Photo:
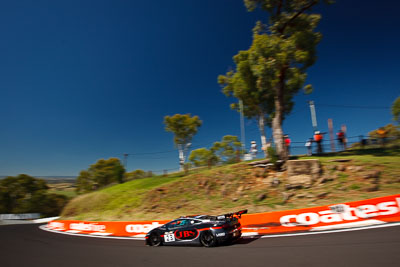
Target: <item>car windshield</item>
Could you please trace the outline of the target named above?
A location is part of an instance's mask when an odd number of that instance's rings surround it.
[[[170,229],[182,227],[189,225],[189,223],[190,223],[188,219],[177,219],[179,220],[175,220],[167,224],[167,227]]]

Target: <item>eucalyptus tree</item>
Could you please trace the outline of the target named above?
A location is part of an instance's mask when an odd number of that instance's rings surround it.
[[[164,118],[165,130],[174,134],[174,142],[178,149],[179,153],[179,159],[180,169],[182,170],[184,169],[184,165],[186,158],[187,151],[191,143],[192,139],[197,132],[202,123],[198,116],[193,116],[192,118],[190,114],[176,114],[172,116],[165,116]]]
[[[266,86],[260,83],[252,68],[251,62],[249,60],[250,50],[246,51],[241,51],[233,57],[234,62],[236,65],[236,69],[228,72],[224,75],[218,75],[218,83],[223,86],[223,93],[229,97],[234,97],[242,101],[243,107],[243,114],[249,119],[256,119],[258,122],[258,126],[260,131],[262,147],[265,147],[267,143],[267,139],[265,131],[265,126],[270,120],[269,114],[273,113],[273,96]],[[240,105],[236,103],[231,104],[231,108],[240,112]]]
[[[219,159],[214,153],[213,151],[205,148],[194,149],[190,154],[189,159],[196,167],[203,166],[207,166],[210,168],[218,163]]]
[[[210,150],[214,153],[216,154],[218,159],[225,162],[226,163],[233,163],[237,162],[240,155],[240,151],[242,145],[237,136],[227,135],[225,136],[224,136],[220,142],[215,142]]]
[[[44,180],[35,178],[25,174],[21,174],[14,177],[10,176],[0,180],[0,213],[39,213],[44,216],[55,216],[59,214],[68,201],[68,199],[65,195],[50,193],[49,190],[50,188]]]
[[[287,155],[284,146],[282,125],[285,115],[291,111],[293,104],[293,96],[303,88],[306,93],[313,91],[311,84],[305,85],[307,75],[306,71],[316,60],[316,46],[320,42],[322,35],[315,31],[321,18],[320,14],[312,14],[312,8],[319,4],[320,0],[244,0],[246,7],[250,11],[260,8],[266,11],[269,15],[268,25],[258,21],[254,29],[252,45],[248,51],[246,60],[249,65],[249,73],[247,77],[256,88],[252,88],[250,96],[260,102],[265,101],[266,113],[270,115],[274,141],[278,155],[282,159],[286,159]],[[236,72],[226,76],[233,79],[239,68]],[[325,0],[326,4],[334,1]]]
[[[101,187],[103,187],[113,183],[124,183],[125,170],[123,166],[118,158],[110,158],[108,159],[99,159],[96,163],[91,165],[87,170],[82,170],[79,175],[76,181],[76,191],[79,193],[85,193],[99,189]]]

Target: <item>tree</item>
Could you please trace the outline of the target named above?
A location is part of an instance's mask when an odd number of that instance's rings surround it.
[[[76,189],[78,193],[84,193],[96,190],[101,187],[108,185],[112,183],[122,183],[123,181],[125,170],[121,163],[119,159],[115,158],[111,158],[106,160],[102,159],[98,160],[95,164],[91,165],[88,170],[81,171],[77,179],[76,185]]]
[[[317,14],[309,14],[313,7],[321,1],[317,0],[244,0],[246,6],[249,11],[253,11],[257,8],[261,8],[269,13],[269,21],[268,26],[258,21],[254,29],[253,42],[249,50],[248,59],[250,66],[251,73],[256,79],[255,83],[260,91],[261,95],[268,99],[273,99],[272,126],[274,140],[277,152],[280,158],[285,159],[287,158],[286,150],[284,144],[282,125],[285,113],[289,113],[293,105],[292,98],[302,87],[307,93],[312,91],[312,85],[304,85],[307,76],[306,69],[312,65],[316,59],[316,46],[319,42],[321,38],[321,34],[315,31],[321,16]],[[325,0],[326,3],[331,3],[332,1]],[[254,95],[254,99],[260,96]]]
[[[400,136],[400,132],[396,126],[392,124],[388,124],[382,127],[383,129],[386,133],[386,137],[391,138],[399,138]],[[379,139],[380,137],[379,133],[378,135],[378,130],[380,129],[377,129],[370,132],[369,133],[369,137],[373,139]]]
[[[189,159],[194,165],[198,167],[201,166],[208,166],[209,168],[217,164],[219,160],[212,150],[209,150],[205,148],[198,148],[200,149],[193,150],[190,154]]]
[[[84,193],[89,192],[95,190],[95,188],[97,188],[94,177],[91,174],[88,170],[82,170],[77,178],[75,185],[76,185],[76,189],[77,193]]]
[[[218,158],[226,163],[233,163],[237,162],[240,154],[241,146],[241,142],[239,141],[237,136],[236,136],[227,135],[222,138],[221,142],[215,142],[212,148],[211,149],[218,157]]]
[[[1,206],[0,210],[6,213],[17,213],[34,212],[31,204],[31,200],[33,195],[46,192],[49,188],[44,180],[40,179],[37,179],[25,174],[21,174],[15,177],[10,176],[0,180],[0,184],[1,194],[0,198],[1,200]]]
[[[59,214],[68,201],[67,197],[57,194],[49,194],[48,192],[49,188],[44,180],[35,178],[25,174],[21,174],[15,177],[10,176],[0,180],[0,213],[40,213],[44,216],[54,216]]]
[[[198,116],[193,116],[192,118],[190,114],[176,114],[172,116],[164,116],[165,131],[174,133],[174,142],[178,149],[179,153],[179,158],[180,170],[183,170],[186,157],[187,151],[191,143],[193,136],[197,133],[198,129],[202,124],[202,122]]]
[[[265,85],[266,84],[259,83],[257,77],[253,71],[252,66],[249,60],[250,51],[241,51],[233,57],[233,59],[236,65],[236,70],[227,72],[226,75],[220,75],[218,78],[218,83],[223,86],[223,93],[227,96],[232,96],[242,101],[243,107],[243,114],[250,119],[257,119],[261,137],[261,141],[262,147],[266,147],[267,141],[265,130],[265,124],[270,122],[269,114],[273,113],[273,96]],[[240,112],[240,104],[235,103],[231,104],[231,108]]]
[[[398,96],[394,102],[393,101],[392,108],[392,112],[394,120],[395,122],[396,120],[397,124],[400,124],[400,95],[399,98]]]
[[[67,203],[68,202],[68,198],[64,195],[58,194],[46,194],[46,196],[42,201],[40,205],[41,209],[40,213],[45,217],[56,216],[60,214],[63,208]]]

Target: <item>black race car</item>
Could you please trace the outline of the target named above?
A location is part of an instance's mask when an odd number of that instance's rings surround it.
[[[200,215],[181,217],[152,230],[148,232],[145,238],[147,245],[152,246],[168,245],[187,244],[200,244],[206,247],[210,247],[225,243],[231,243],[237,240],[241,237],[241,225],[238,219],[240,218],[242,214],[247,213],[246,209],[241,211],[217,216]]]

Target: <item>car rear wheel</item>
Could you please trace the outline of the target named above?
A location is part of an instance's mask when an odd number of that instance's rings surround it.
[[[217,242],[216,238],[213,234],[213,233],[209,231],[206,231],[201,234],[200,239],[201,244],[205,247],[211,247],[215,246]]]
[[[152,233],[149,237],[148,244],[151,246],[160,246],[162,243],[161,236],[156,233]]]

